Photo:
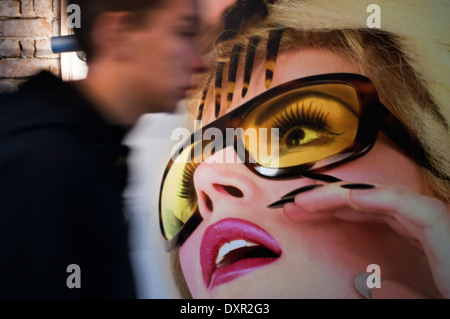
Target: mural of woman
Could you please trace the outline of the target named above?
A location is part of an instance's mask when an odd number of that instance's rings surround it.
[[[200,158],[194,158],[196,148],[207,149],[208,141],[191,139],[166,168],[160,194],[160,220],[166,246],[175,256],[175,271],[188,296],[196,298],[310,298],[413,297],[450,298],[450,192],[449,79],[448,31],[450,6],[444,2],[410,1],[406,4],[389,1],[377,1],[381,11],[381,28],[367,28],[366,2],[343,1],[300,1],[278,0],[268,6],[267,16],[253,21],[231,36],[217,43],[209,55],[216,65],[215,69],[205,76],[205,89],[198,94],[192,114],[203,123],[202,131],[213,127],[225,133],[227,128],[270,129],[278,139],[278,153],[262,159],[257,151],[271,146],[269,139],[259,138],[250,142],[239,134]],[[372,290],[354,279],[374,264],[380,267],[381,287]],[[239,145],[246,151],[238,155]]]

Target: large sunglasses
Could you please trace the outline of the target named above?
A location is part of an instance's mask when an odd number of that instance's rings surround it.
[[[421,165],[427,167],[425,152],[418,142],[409,134],[406,128],[380,101],[374,85],[367,77],[358,74],[338,73],[313,76],[291,81],[270,89],[195,132],[180,148],[169,162],[164,173],[160,191],[159,212],[161,230],[166,242],[166,250],[171,250],[182,245],[202,221],[199,209],[193,179],[195,168],[218,150],[233,146],[242,163],[259,176],[271,179],[297,178],[312,173],[320,173],[325,170],[355,159],[367,153],[375,143],[379,129]],[[213,142],[204,138],[205,133],[212,128],[226,134],[227,129],[235,129],[234,138],[224,138],[219,144],[214,140],[214,151],[204,152]],[[278,144],[275,152],[272,144],[274,139],[258,135],[251,143],[246,133],[249,129],[270,132],[267,136],[275,137]]]

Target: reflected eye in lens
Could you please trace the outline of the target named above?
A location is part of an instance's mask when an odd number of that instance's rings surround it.
[[[260,156],[248,145],[244,144],[251,157],[256,159],[257,163],[263,167],[279,169],[303,165],[312,165],[342,152],[353,145],[358,128],[360,107],[358,96],[354,88],[346,84],[322,84],[308,86],[290,90],[270,98],[258,105],[247,116],[243,124],[244,129],[252,128],[274,130],[277,139],[273,140],[267,138],[259,141],[259,144],[266,144],[268,149],[272,148],[274,142],[279,143],[273,156]],[[259,149],[264,149],[263,145],[259,145]]]
[[[304,101],[295,103],[285,106],[283,111],[276,116],[271,125],[279,129],[280,149],[281,152],[287,152],[290,150],[301,147],[310,145],[316,145],[320,142],[330,141],[330,138],[334,135],[340,135],[327,129],[326,130],[328,113],[325,113],[320,107],[315,105],[315,99],[309,100],[309,104],[306,106]]]
[[[194,180],[194,174],[196,169],[201,163],[193,163],[191,162],[186,164],[180,179],[180,184],[178,190],[177,196],[186,200],[189,202],[189,206],[191,209],[195,208],[197,202],[197,198],[193,178]]]
[[[160,202],[161,208],[161,217],[164,235],[168,239],[173,238],[181,229],[184,225],[195,212],[197,208],[197,198],[193,179],[196,168],[200,165],[200,161],[196,161],[192,159],[192,155],[194,148],[193,144],[191,147],[187,148],[181,152],[173,162],[168,170],[163,183]]]
[[[321,134],[319,134],[313,130],[309,129],[305,127],[301,127],[299,128],[295,128],[289,131],[286,136],[284,143],[286,146],[288,148],[300,146],[304,144],[308,143],[319,138]]]

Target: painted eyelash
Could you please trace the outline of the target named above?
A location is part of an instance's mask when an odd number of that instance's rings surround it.
[[[312,102],[306,107],[303,102],[302,107],[298,107],[300,102],[295,103],[297,104],[291,104],[289,108],[284,110],[284,113],[280,113],[273,122],[272,127],[279,128],[279,136],[284,136],[292,127],[304,125],[308,125],[323,131],[327,131],[325,127],[326,126],[328,114],[326,114],[318,108],[314,107],[313,102]]]
[[[187,163],[184,169],[178,190],[177,196],[184,199],[188,200],[190,206],[195,206],[197,199],[195,188],[193,184],[193,180],[195,171],[200,164],[201,163],[195,163],[189,162],[191,163]]]

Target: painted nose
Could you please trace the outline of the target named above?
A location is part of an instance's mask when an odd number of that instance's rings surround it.
[[[232,150],[232,146],[214,154],[208,161],[201,164],[194,173],[194,183],[197,193],[199,209],[204,219],[210,218],[211,214],[220,210],[219,207],[223,205],[230,207],[236,205],[244,205],[252,203],[257,199],[258,191],[254,178],[258,178],[244,164],[236,162],[232,163],[226,160],[226,163],[214,161],[214,157],[220,159],[224,158],[222,152],[226,152]]]

